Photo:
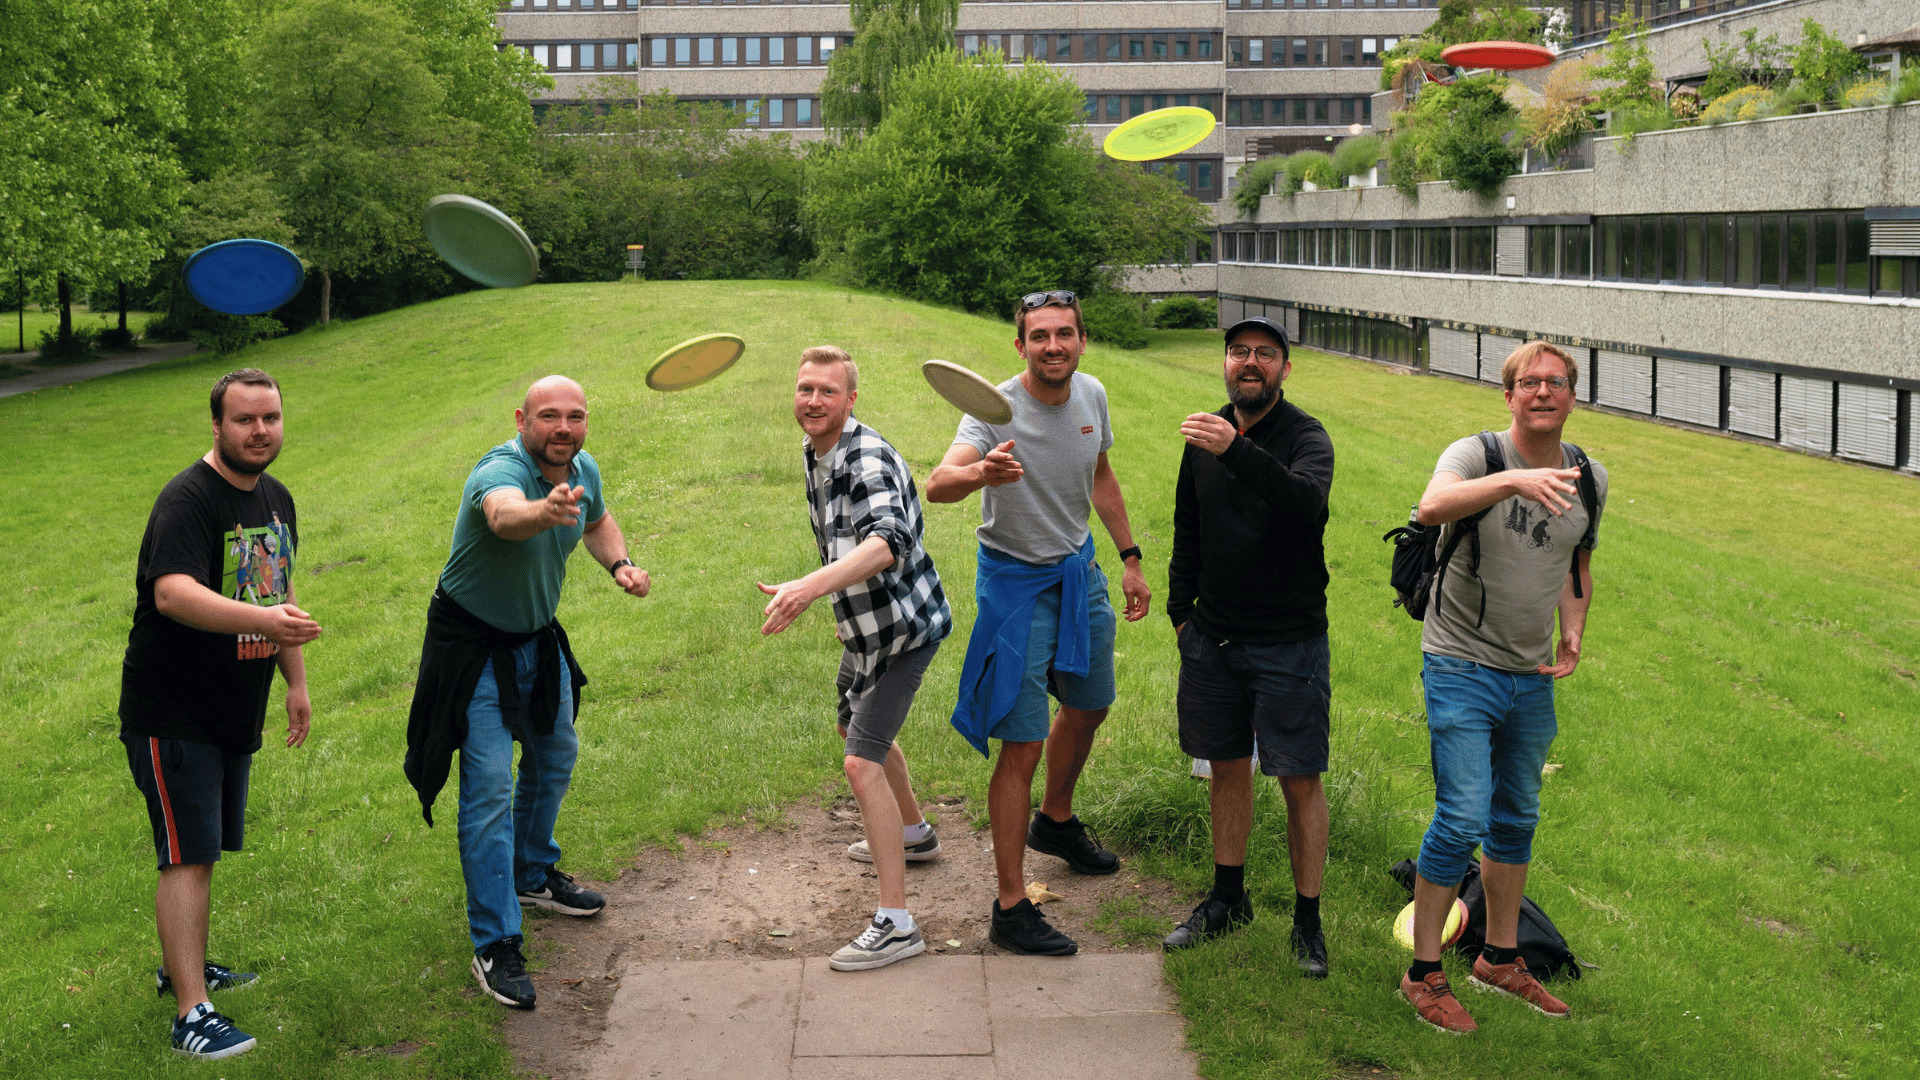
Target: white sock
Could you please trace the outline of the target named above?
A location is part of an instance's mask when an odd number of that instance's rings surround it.
[[[923,820],[916,824],[903,826],[903,838],[905,843],[910,845],[922,842],[934,831],[930,822]]]
[[[881,907],[877,909],[877,918],[891,920],[898,931],[903,932],[911,932],[915,927],[914,921],[907,909],[903,908],[896,909]]]

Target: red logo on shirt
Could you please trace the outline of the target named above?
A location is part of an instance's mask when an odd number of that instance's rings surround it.
[[[1081,430],[1082,434],[1090,434],[1094,432],[1094,427],[1089,425],[1090,426],[1083,426]]]

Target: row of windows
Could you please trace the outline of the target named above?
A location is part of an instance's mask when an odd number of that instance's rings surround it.
[[[1227,63],[1229,67],[1315,67],[1342,66],[1378,67],[1380,53],[1396,46],[1398,38],[1349,37],[1235,38],[1227,40]]]
[[[684,98],[678,99],[699,106],[714,105],[739,113],[747,125],[762,129],[789,128],[818,128],[822,126],[817,98],[723,99]]]
[[[1087,95],[1083,114],[1087,122],[1115,124],[1150,111],[1171,107],[1192,107],[1205,108],[1218,118],[1220,114],[1220,95],[1201,93],[1194,94],[1141,93],[1137,94]]]
[[[1864,213],[1675,215],[1608,218],[1599,221],[1597,277],[1604,279],[1798,290],[1866,292],[1871,288],[1868,249],[1868,228]]]
[[[1774,0],[1570,0],[1566,5],[1571,43],[1577,45],[1602,40],[1614,26],[1630,17],[1650,26],[1656,27],[1706,18],[1725,12],[1778,1]]]
[[[1011,59],[1030,57],[1059,63],[1140,62],[1211,62],[1219,58],[1221,36],[1217,31],[1142,31],[1099,33],[969,33],[956,35],[956,45],[968,56],[978,55],[984,50],[999,49]]]
[[[1220,158],[1190,160],[1165,160],[1146,163],[1147,172],[1171,177],[1186,190],[1190,196],[1201,202],[1217,202],[1221,195],[1216,181],[1222,170]],[[1202,244],[1203,250],[1191,257],[1189,261],[1212,262],[1212,244]]]
[[[640,47],[638,41],[630,41],[516,43],[518,47],[527,52],[544,70],[561,72],[578,71],[635,71],[639,65]]]
[[[1601,218],[1591,225],[1527,225],[1524,273],[1533,277],[1905,296],[1915,295],[1914,266],[1920,260],[1870,257],[1865,214],[1856,211],[1791,214],[1673,215]],[[1307,227],[1257,231],[1224,231],[1219,236],[1219,261],[1492,275],[1495,271],[1495,227],[1490,225],[1380,227]]]
[[[519,43],[546,70],[560,72],[591,70],[637,70],[644,54],[646,67],[687,66],[817,66],[826,64],[837,46],[852,40],[844,35],[770,37],[651,37],[641,40],[565,43]]]
[[[1372,97],[1327,98],[1323,97],[1257,98],[1228,97],[1225,122],[1230,126],[1318,126],[1362,124],[1372,125]]]

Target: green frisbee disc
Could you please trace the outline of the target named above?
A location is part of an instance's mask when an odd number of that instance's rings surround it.
[[[423,213],[423,227],[434,249],[446,262],[475,282],[493,288],[513,288],[533,283],[539,271],[538,253],[526,235],[510,217],[489,204],[464,195],[448,194],[431,198]]]
[[[1108,134],[1103,143],[1104,152],[1115,159],[1127,161],[1144,161],[1160,159],[1191,149],[1211,134],[1217,122],[1208,109],[1188,106],[1177,106],[1149,112],[1125,121]]]

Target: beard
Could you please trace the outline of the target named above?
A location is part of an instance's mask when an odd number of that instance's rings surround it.
[[[1257,386],[1245,383],[1236,378],[1226,379],[1226,387],[1230,402],[1236,409],[1250,414],[1262,412],[1278,398],[1280,384],[1264,377]]]
[[[550,440],[529,448],[533,456],[547,465],[559,468],[566,468],[583,447],[585,439],[580,439],[555,448]]]
[[[222,462],[229,470],[238,475],[257,476],[265,472],[280,453],[278,448],[263,462],[256,463],[236,457],[230,452],[226,443],[220,442],[216,449]]]

